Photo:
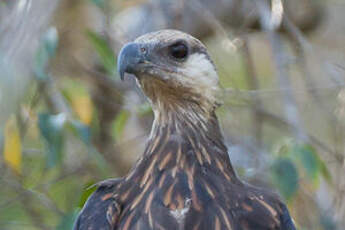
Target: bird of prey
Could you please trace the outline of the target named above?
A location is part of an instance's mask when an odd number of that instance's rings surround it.
[[[285,205],[275,194],[242,182],[237,176],[231,164],[215,112],[220,103],[219,98],[220,89],[216,69],[205,47],[200,41],[188,34],[174,30],[163,30],[143,35],[122,48],[118,57],[118,70],[122,79],[126,73],[134,75],[138,84],[151,103],[154,113],[154,120],[151,133],[145,151],[127,176],[123,178],[110,180],[100,183],[98,188],[87,201],[74,226],[74,230],[233,230],[295,230],[294,224]]]

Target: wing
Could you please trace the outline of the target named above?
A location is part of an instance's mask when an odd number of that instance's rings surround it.
[[[282,204],[282,208],[281,221],[281,229],[284,230],[296,230],[294,223],[291,217],[290,216],[289,212],[287,208],[284,204]]]
[[[285,205],[280,201],[278,197],[272,194],[260,191],[261,192],[256,191],[254,194],[250,192],[245,196],[240,199],[236,208],[232,210],[239,224],[238,229],[249,230],[296,230],[293,222]]]
[[[74,225],[74,230],[113,230],[120,212],[120,207],[113,196],[116,185],[120,182],[120,179],[110,179],[97,184],[98,188],[89,198],[80,213]]]

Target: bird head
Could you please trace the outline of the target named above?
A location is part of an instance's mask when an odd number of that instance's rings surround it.
[[[189,105],[195,106],[199,106],[205,111],[213,111],[219,104],[218,96],[219,92],[218,76],[214,65],[209,55],[205,46],[197,39],[185,33],[174,30],[163,30],[146,34],[138,38],[133,42],[127,44],[121,49],[118,59],[118,71],[122,80],[124,77],[125,73],[133,74],[136,78],[139,86],[150,100],[154,108],[169,110],[176,110],[177,107],[185,107]]]

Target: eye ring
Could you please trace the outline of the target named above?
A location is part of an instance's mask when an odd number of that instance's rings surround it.
[[[178,60],[185,60],[188,55],[189,52],[188,47],[184,42],[179,41],[169,46],[169,55]]]

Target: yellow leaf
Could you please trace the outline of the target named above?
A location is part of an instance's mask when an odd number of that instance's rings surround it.
[[[21,140],[15,117],[13,115],[7,122],[5,127],[4,138],[4,159],[6,164],[16,172],[16,173],[21,174],[22,151]]]
[[[72,102],[73,108],[76,114],[82,123],[88,125],[91,123],[93,115],[93,105],[89,95],[76,95],[72,98]]]

